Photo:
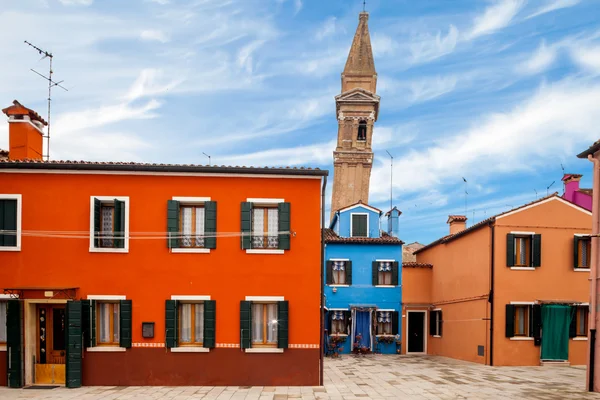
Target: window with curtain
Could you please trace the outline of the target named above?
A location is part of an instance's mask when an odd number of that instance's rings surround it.
[[[277,320],[278,308],[277,303],[252,303],[252,343],[253,347],[277,347]]]
[[[114,233],[114,214],[115,209],[113,204],[103,203],[101,206],[101,239],[100,241],[101,247],[114,247],[114,243],[113,239]]]
[[[331,330],[330,334],[347,334],[346,330],[345,311],[332,311],[331,318]]]
[[[515,266],[526,267],[531,267],[531,236],[516,236],[514,240],[516,241],[514,246],[515,250]]]
[[[119,345],[119,336],[120,328],[119,324],[120,320],[120,306],[118,302],[103,302],[97,301],[97,340],[99,345]]]
[[[204,247],[204,237],[205,231],[204,227],[205,219],[205,210],[203,206],[181,205],[180,210],[180,231],[182,236],[181,239],[181,247],[192,248],[200,248]]]
[[[392,312],[386,311],[377,311],[377,334],[392,334]]]
[[[531,305],[516,305],[515,308],[514,334],[514,336],[525,336],[525,337],[529,336],[529,327],[530,325],[529,320],[531,312]]]
[[[391,262],[378,262],[378,285],[392,285],[392,273],[393,263]]]
[[[333,261],[332,268],[333,285],[334,284],[346,284],[346,265],[345,261]]]
[[[7,314],[7,303],[5,302],[0,302],[0,343],[6,343],[7,339],[6,312]]]
[[[578,266],[581,268],[590,268],[591,262],[591,238],[580,238],[578,244],[579,247],[578,252]]]
[[[178,342],[180,346],[202,346],[204,337],[204,303],[179,303],[179,335]]]
[[[576,336],[581,337],[587,337],[588,327],[588,318],[589,306],[577,306],[575,318],[576,318]]]
[[[252,210],[252,248],[278,249],[279,220],[278,209],[277,207],[265,207],[255,206]]]

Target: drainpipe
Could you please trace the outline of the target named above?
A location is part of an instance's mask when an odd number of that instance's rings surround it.
[[[599,258],[599,248],[600,218],[600,160],[590,154],[587,158],[594,164],[593,175],[593,195],[592,216],[593,214],[591,245],[592,243],[591,256],[592,261],[591,265],[590,278],[591,282],[590,317],[589,347],[588,376],[588,391],[595,391],[600,383],[600,376],[596,377],[597,372],[595,367],[596,361],[596,345],[597,309],[597,286]]]
[[[494,285],[495,261],[495,227],[491,221],[489,225],[491,229],[491,250],[490,281],[490,292],[489,296],[490,310],[490,330],[489,365],[493,367],[493,353],[494,345],[493,347],[494,339]]]
[[[327,176],[323,176],[323,181],[321,197],[321,239],[320,276],[321,279],[320,284],[320,330],[319,337],[320,335],[320,344],[319,348],[320,358],[319,384],[321,387],[324,383],[324,312],[324,282],[325,284],[324,269],[325,248],[324,239],[325,217],[325,197],[327,181]]]

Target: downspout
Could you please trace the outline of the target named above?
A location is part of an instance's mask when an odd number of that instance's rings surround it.
[[[491,254],[490,277],[490,292],[489,296],[490,310],[490,337],[489,360],[489,365],[493,367],[493,353],[494,345],[493,347],[494,339],[494,287],[495,259],[495,227],[492,222],[490,222],[491,234]]]
[[[325,279],[324,274],[325,267],[324,269],[325,256],[324,252],[325,248],[324,240],[325,218],[325,197],[327,181],[327,176],[323,176],[323,182],[321,196],[321,240],[320,275],[321,279],[320,286],[320,331],[319,335],[320,344],[319,348],[320,358],[319,385],[322,386],[324,381],[324,304],[324,287]]]
[[[600,232],[600,215],[599,211],[600,195],[600,161],[591,154],[587,158],[594,164],[593,177],[592,221],[591,254],[592,261],[590,275],[591,285],[590,314],[589,351],[588,378],[588,390],[593,392],[596,386],[595,371],[596,336],[597,318],[597,291],[598,265],[600,261],[599,256],[599,239],[598,235]]]

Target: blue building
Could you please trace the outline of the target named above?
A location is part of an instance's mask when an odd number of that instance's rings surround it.
[[[396,336],[400,334],[401,319],[399,317],[401,306],[402,241],[398,238],[398,218],[401,212],[395,208],[386,214],[387,222],[387,231],[382,231],[380,227],[382,211],[360,202],[334,212],[329,229],[325,229],[324,235],[325,245],[325,315],[326,343],[339,342],[339,347],[343,348],[342,353],[349,353],[356,346],[378,352],[392,354],[397,352]]]

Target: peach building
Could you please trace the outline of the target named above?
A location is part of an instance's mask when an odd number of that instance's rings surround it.
[[[495,366],[524,366],[550,362],[586,365],[588,327],[591,212],[554,194],[492,217],[466,228],[466,216],[452,216],[448,218],[449,234],[416,251],[416,262],[403,263],[403,303],[402,328],[405,335],[402,353],[432,354]]]

